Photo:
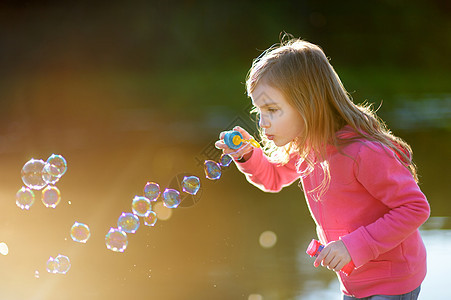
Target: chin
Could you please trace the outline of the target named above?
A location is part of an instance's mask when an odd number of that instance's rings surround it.
[[[288,141],[281,141],[273,140],[274,144],[278,147],[282,147],[288,144],[290,142]]]

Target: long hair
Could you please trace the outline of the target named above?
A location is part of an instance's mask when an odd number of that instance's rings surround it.
[[[323,51],[319,46],[300,39],[285,36],[281,39],[281,43],[272,46],[254,60],[246,78],[246,88],[249,96],[261,81],[280,91],[291,105],[299,112],[303,122],[304,130],[303,134],[283,147],[277,147],[261,133],[261,138],[268,156],[279,163],[286,163],[292,153],[297,153],[307,167],[302,171],[305,176],[313,170],[315,163],[320,163],[324,173],[323,182],[315,189],[325,193],[330,181],[330,175],[326,152],[327,145],[335,145],[337,149],[358,139],[365,139],[378,142],[387,146],[395,152],[398,160],[410,171],[416,181],[418,180],[416,167],[412,161],[412,151],[409,145],[401,139],[393,135],[382,120],[378,118],[370,105],[364,104],[355,104]],[[357,134],[353,135],[336,136],[336,132],[346,125],[350,125]]]

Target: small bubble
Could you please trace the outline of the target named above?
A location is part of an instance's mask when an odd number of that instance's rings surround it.
[[[193,195],[194,195],[199,191],[200,187],[200,181],[198,177],[194,176],[185,176],[183,179],[182,184],[182,188],[183,192]]]
[[[34,274],[34,276],[37,280],[38,279],[40,278],[40,274],[38,270],[36,270]]]
[[[82,223],[76,222],[75,222],[71,228],[71,230],[70,234],[72,239],[76,242],[82,243],[86,243],[90,237],[91,235],[88,225]]]
[[[58,177],[59,178],[65,174],[67,170],[67,163],[64,157],[60,155],[52,154],[47,160],[46,162],[45,171],[52,176]]]
[[[54,274],[56,274],[58,271],[58,261],[56,260],[52,257],[50,257],[47,262],[46,265],[47,272]]]
[[[163,201],[165,206],[169,208],[176,208],[181,202],[180,192],[174,189],[166,189],[163,193]]]
[[[31,159],[27,162],[26,162],[21,171],[22,180],[25,185],[31,189],[39,190],[43,188],[47,184],[43,178],[45,162],[43,160]]]
[[[144,224],[147,226],[154,226],[157,220],[157,216],[155,212],[154,211],[150,211],[150,213],[145,217],[144,218]]]
[[[147,183],[144,188],[144,193],[147,198],[151,201],[156,201],[160,195],[160,187],[157,183],[151,182],[147,182]]]
[[[124,232],[118,229],[114,228],[110,228],[109,232],[106,234],[105,239],[106,247],[110,250],[116,252],[124,252],[128,244],[127,234]]]
[[[210,160],[206,160],[204,164],[204,170],[207,178],[211,180],[218,180],[221,176],[221,167],[214,161]]]
[[[20,208],[24,210],[29,210],[29,209],[34,203],[35,199],[35,195],[33,191],[29,188],[25,187],[22,187],[16,194],[16,205]]]
[[[151,210],[151,204],[149,199],[145,197],[141,196],[135,196],[132,202],[132,209],[133,213],[140,217],[145,217]]]
[[[220,161],[219,162],[221,166],[225,167],[229,166],[232,161],[233,160],[231,156],[226,154],[222,154],[220,158]]]
[[[41,200],[44,205],[49,208],[54,208],[59,204],[61,199],[61,195],[59,189],[55,186],[51,186],[49,185],[42,190]]]
[[[140,225],[139,218],[135,214],[123,212],[119,218],[117,223],[118,225],[118,229],[119,229],[127,233],[135,233],[139,227]]]
[[[71,266],[69,258],[67,256],[59,254],[56,258],[55,260],[57,263],[57,267],[56,269],[58,274],[66,274],[69,270]]]

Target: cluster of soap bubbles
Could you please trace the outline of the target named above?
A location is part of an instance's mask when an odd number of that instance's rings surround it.
[[[35,191],[41,191],[41,202],[48,208],[56,208],[61,200],[61,194],[59,189],[55,185],[67,171],[67,164],[66,159],[62,156],[57,154],[53,154],[45,161],[38,159],[31,159],[25,163],[21,171],[21,176],[24,186],[21,187],[16,194],[16,205],[23,210],[29,210],[33,205],[35,201]],[[66,274],[71,267],[70,260],[67,256],[60,254],[58,256],[49,258],[46,265],[47,272],[54,274]],[[34,276],[39,279],[39,274]]]
[[[206,160],[204,163],[204,169],[206,177],[207,178],[211,180],[218,180],[221,176],[222,172],[222,168],[220,167],[225,167],[229,166],[232,161],[232,157],[230,155],[222,154],[218,163],[212,160]]]
[[[46,267],[48,272],[54,274],[66,274],[69,270],[71,266],[70,260],[67,256],[59,254],[56,258],[50,257],[47,262]]]
[[[128,234],[132,234],[136,232],[140,226],[140,218],[143,218],[143,224],[147,226],[154,226],[157,220],[157,216],[156,212],[152,210],[152,202],[156,202],[161,196],[163,205],[168,208],[177,208],[180,204],[182,200],[181,193],[178,189],[166,188],[162,194],[159,184],[154,182],[147,182],[144,188],[143,196],[137,195],[133,198],[131,206],[133,212],[122,212],[118,219],[116,227],[111,227],[105,237],[106,247],[110,250],[116,252],[124,252],[128,245]],[[225,167],[230,165],[232,158],[228,155],[222,155],[219,164],[211,160],[206,160],[204,164],[204,169],[206,178],[213,180],[219,179],[221,175],[221,166]],[[181,184],[181,192],[195,196],[201,187],[200,179],[195,176],[184,176]]]
[[[24,210],[29,210],[35,201],[35,192],[33,191],[41,190],[41,200],[45,207],[54,208],[61,202],[61,194],[59,189],[55,185],[66,172],[67,170],[67,161],[60,155],[52,154],[45,162],[41,159],[31,159],[27,162],[26,162],[21,171],[21,177],[24,184],[18,191],[16,194],[16,203],[18,207]]]
[[[193,175],[184,177],[180,185],[181,191],[171,188],[166,188],[162,193],[158,183],[148,181],[144,187],[143,195],[136,195],[131,202],[131,212],[122,212],[117,221],[117,226],[110,228],[105,237],[106,248],[115,252],[124,252],[128,244],[128,234],[134,234],[141,225],[140,217],[144,226],[153,227],[157,221],[157,213],[152,210],[153,203],[160,199],[167,208],[177,208],[182,201],[181,192],[191,195],[196,195],[201,186],[200,179]],[[41,190],[41,200],[46,207],[54,208],[61,202],[61,195],[59,190],[55,185],[67,171],[67,161],[60,155],[52,154],[45,162],[40,159],[30,159],[23,167],[21,173],[24,186],[16,194],[16,205],[23,210],[29,210],[35,201],[34,191]],[[205,177],[212,180],[218,180],[221,176],[222,168],[230,165],[232,158],[228,155],[222,155],[218,163],[212,160],[206,160],[204,164]],[[66,274],[71,267],[70,258],[61,254],[49,258],[46,265],[47,272],[54,274]],[[77,221],[70,228],[70,235],[73,241],[80,243],[85,243],[89,240],[91,233],[88,225]],[[39,278],[39,274],[36,270],[35,278]]]
[[[140,226],[140,218],[142,218],[144,226],[153,227],[157,221],[157,213],[152,210],[152,203],[157,201],[161,197],[164,206],[168,208],[177,208],[182,200],[180,192],[178,190],[170,188],[166,188],[162,194],[159,184],[154,182],[147,182],[143,190],[143,195],[136,195],[133,199],[131,205],[131,212],[122,212],[117,221],[117,227],[111,227],[105,237],[106,247],[110,250],[116,252],[124,252],[128,244],[128,238],[127,234],[132,234],[136,232]],[[185,176],[181,184],[183,192],[194,195],[200,190],[200,181],[198,177],[194,176]]]

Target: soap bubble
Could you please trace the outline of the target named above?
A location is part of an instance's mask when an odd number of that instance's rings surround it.
[[[60,177],[53,176],[48,173],[47,172],[45,168],[44,167],[43,176],[43,180],[48,184],[54,185],[55,184],[59,181]]]
[[[47,262],[46,265],[47,272],[55,274],[58,273],[58,262],[55,258],[51,257],[50,257]]]
[[[47,160],[44,167],[43,178],[46,183],[55,185],[54,184],[59,181],[60,178],[66,173],[67,169],[67,163],[65,159],[60,155],[58,155],[52,154]]]
[[[42,192],[41,198],[42,202],[46,207],[50,208],[54,208],[60,203],[61,197],[59,189],[55,186],[51,186],[49,185],[43,189]]]
[[[25,187],[22,187],[16,194],[16,205],[20,208],[26,210],[27,210],[34,204],[35,198],[34,192],[29,188]]]
[[[155,212],[153,211],[149,211],[151,212],[147,215],[149,216],[144,217],[144,224],[147,226],[154,226],[157,220],[157,216]]]
[[[202,194],[202,187],[199,180],[199,188],[196,194],[190,194],[185,191],[183,186],[183,182],[186,177],[192,177],[192,173],[179,173],[171,179],[171,180],[167,186],[167,188],[174,189],[179,191],[183,191],[185,192],[181,193],[180,192],[181,202],[178,206],[179,207],[191,207],[198,203],[200,201]],[[155,208],[153,210],[156,212]]]
[[[181,203],[180,192],[174,189],[165,189],[165,190],[163,193],[163,201],[165,206],[169,208],[175,208]]]
[[[57,273],[62,274],[66,274],[69,270],[71,266],[69,258],[67,256],[59,254],[56,258],[55,260],[57,263],[56,269]]]
[[[43,178],[45,164],[43,160],[31,159],[23,166],[21,172],[22,180],[24,184],[28,187],[32,189],[39,190],[46,186],[47,184]]]
[[[185,176],[183,179],[182,183],[182,187],[183,191],[189,194],[194,195],[197,193],[200,188],[200,181],[198,177],[194,176]]]
[[[139,218],[135,215],[131,213],[127,213],[123,212],[119,218],[117,223],[118,225],[118,229],[119,229],[127,233],[135,233],[139,227],[140,225]]]
[[[70,268],[71,266],[69,258],[67,256],[59,254],[56,258],[50,257],[47,262],[46,265],[47,272],[54,274],[66,274]],[[35,277],[39,279],[39,273],[37,270],[35,273]],[[36,272],[38,272],[37,277],[36,276]]]
[[[157,199],[160,195],[160,188],[158,184],[153,182],[147,182],[147,183],[144,188],[144,193],[147,198],[151,201],[156,201]]]
[[[40,274],[38,270],[36,270],[34,276],[37,280],[38,279],[40,278]]]
[[[221,174],[221,167],[214,161],[210,160],[206,160],[204,164],[204,170],[207,178],[212,180],[216,180],[220,178]]]
[[[132,210],[134,214],[140,217],[144,217],[148,214],[151,209],[151,204],[149,199],[145,197],[141,196],[135,196],[132,202]]]
[[[67,163],[64,157],[60,155],[53,154],[47,159],[45,167],[45,171],[49,174],[56,177],[60,177],[64,175],[66,173],[67,169]]]
[[[128,244],[127,234],[123,231],[119,229],[115,228],[110,228],[109,232],[106,234],[105,239],[106,247],[110,250],[116,252],[124,252]]]
[[[226,154],[222,154],[220,158],[220,162],[219,160],[220,165],[225,167],[229,166],[232,161],[233,160],[231,156]]]
[[[91,235],[89,227],[85,224],[77,222],[75,222],[71,228],[71,230],[70,234],[72,239],[76,242],[82,243],[86,243],[90,237]]]

